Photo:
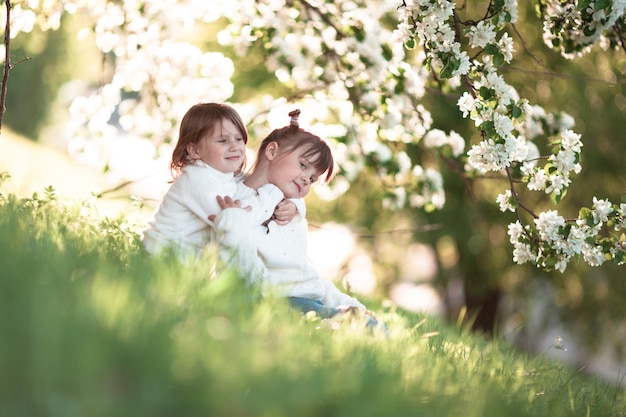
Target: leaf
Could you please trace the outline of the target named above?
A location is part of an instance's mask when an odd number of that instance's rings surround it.
[[[448,58],[448,59],[445,63],[440,73],[440,77],[446,79],[451,78],[454,70],[456,69],[455,66],[456,60],[452,59],[453,58]]]
[[[505,4],[505,1],[503,0],[495,0],[493,4],[494,11],[499,13],[500,12],[501,12]]]
[[[484,86],[482,86],[479,91],[480,93],[481,98],[485,99],[486,100],[490,99],[493,95],[490,89]]]
[[[495,66],[501,66],[505,61],[504,56],[502,53],[498,52],[499,53],[494,54],[493,62]]]
[[[487,136],[492,136],[495,132],[495,127],[493,121],[484,121],[478,128],[484,131],[489,135]]]
[[[551,269],[557,264],[558,260],[557,258],[553,256],[550,256],[546,258],[545,264],[547,267]]]
[[[586,219],[589,217],[593,217],[591,208],[583,207],[581,208],[580,208],[578,216],[579,216],[579,219]]]
[[[493,44],[488,44],[485,48],[485,52],[490,55],[494,55],[499,52],[497,45]]]
[[[594,4],[594,10],[598,10],[606,8],[610,5],[610,0],[597,0]]]
[[[587,36],[591,36],[596,32],[596,28],[594,27],[589,26],[585,26],[583,29],[583,33]]]
[[[559,192],[558,194],[556,191],[554,191],[550,194],[550,198],[551,202],[555,205],[559,204],[564,197],[566,196],[567,192],[568,191],[564,189]]]
[[[383,58],[387,61],[389,61],[391,60],[393,56],[393,52],[391,48],[388,45],[384,44],[380,47],[382,48],[382,54]],[[415,42],[414,39],[413,37],[413,42]]]

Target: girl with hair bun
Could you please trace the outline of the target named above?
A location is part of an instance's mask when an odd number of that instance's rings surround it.
[[[234,197],[217,197],[222,211],[215,219],[221,251],[227,264],[237,269],[252,282],[259,284],[264,291],[286,297],[291,307],[303,313],[314,312],[322,318],[329,318],[346,311],[360,312],[368,326],[374,326],[379,323],[360,301],[342,292],[330,281],[322,278],[309,261],[307,253],[307,241],[308,227],[305,216],[304,198],[313,184],[320,180],[328,183],[334,174],[335,164],[331,149],[326,142],[316,135],[300,128],[298,119],[300,110],[289,113],[291,120],[288,126],[273,130],[260,145],[255,163],[240,185]],[[257,191],[269,183],[276,185],[287,199],[293,199],[299,211],[289,223],[281,224],[272,219],[261,226],[253,226],[244,205],[239,201],[257,195]]]

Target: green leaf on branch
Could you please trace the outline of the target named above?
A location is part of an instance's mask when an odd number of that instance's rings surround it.
[[[562,199],[566,196],[567,192],[567,190],[560,190],[560,192],[554,191],[550,194],[550,198],[551,202],[555,205],[559,204]]]
[[[590,4],[590,0],[580,0],[578,1],[577,10],[584,10],[588,8]]]
[[[594,4],[594,10],[598,10],[607,8],[610,4],[610,0],[596,0]]]
[[[449,57],[444,61],[444,65],[440,73],[440,77],[444,79],[447,79],[452,77],[453,76],[453,72],[458,68],[459,63],[454,59],[450,57]]]
[[[589,26],[585,26],[583,29],[583,31],[584,35],[588,36],[592,36],[596,32],[596,28],[594,27]]]
[[[580,208],[578,217],[582,220],[588,220],[589,218],[593,219],[593,215],[592,210],[586,207],[581,207],[583,208]]]
[[[501,66],[505,61],[504,55],[502,53],[498,52],[493,56],[493,62],[495,66]]]
[[[391,60],[393,56],[393,52],[391,48],[387,45],[383,44],[381,47],[383,56],[386,61],[390,61]],[[414,38],[413,41],[414,43]]]
[[[479,91],[480,93],[481,98],[485,100],[489,100],[492,96],[493,98],[493,94],[492,90],[484,86],[482,86]]]
[[[358,42],[363,42],[365,38],[365,32],[362,28],[354,26],[352,27],[354,35]]]
[[[495,126],[493,121],[484,121],[479,127],[480,130],[485,131],[488,136],[491,137],[495,135]]]
[[[437,209],[437,208],[433,203],[429,202],[424,205],[423,209],[426,213],[430,213],[436,211]]]
[[[488,44],[485,48],[485,53],[486,53],[490,55],[494,55],[499,52],[497,45],[493,44]]]
[[[546,267],[550,268],[548,269],[553,269],[557,263],[558,262],[558,258],[553,256],[550,256],[546,258],[545,263]]]

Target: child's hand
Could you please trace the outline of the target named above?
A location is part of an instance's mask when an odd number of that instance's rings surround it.
[[[285,225],[289,223],[294,217],[297,212],[297,208],[295,204],[291,201],[287,200],[282,200],[276,207],[273,214],[273,218],[277,225]]]
[[[219,196],[216,197],[219,206],[223,210],[227,208],[239,208],[243,209],[247,211],[251,211],[252,207],[251,206],[241,207],[241,200],[234,200],[228,196],[225,197]],[[214,221],[216,216],[215,214],[207,216],[210,221]]]

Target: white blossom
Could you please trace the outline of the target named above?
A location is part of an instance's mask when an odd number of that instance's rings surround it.
[[[494,43],[496,38],[495,26],[491,23],[483,20],[479,22],[476,26],[471,26],[467,33],[467,37],[468,37],[470,41],[470,45],[475,48],[483,48],[489,44]]]
[[[512,223],[508,225],[508,233],[510,237],[510,243],[514,244],[518,243],[518,242],[523,235],[524,231],[524,229],[520,222],[516,221],[515,223]]]
[[[560,195],[563,191],[569,184],[570,180],[566,177],[559,173],[556,173],[548,176],[548,184],[545,190],[547,194],[554,192],[555,194]]]
[[[458,106],[462,113],[463,117],[467,117],[471,112],[475,111],[476,105],[476,101],[470,93],[466,92],[458,99]]]
[[[557,211],[551,210],[549,211],[540,213],[538,217],[534,221],[535,224],[542,240],[552,242],[560,239],[560,228],[565,226],[565,219],[559,215]]]
[[[608,222],[608,217],[613,211],[611,202],[605,199],[597,199],[594,195],[593,200],[593,218],[596,223],[600,222]]]
[[[432,129],[425,135],[423,139],[425,146],[432,148],[437,148],[445,145],[448,141],[447,137],[444,131],[437,129]]]
[[[522,243],[518,243],[514,245],[513,256],[513,261],[519,264],[524,264],[530,262],[534,262],[536,257],[534,255],[530,246],[530,245]]]
[[[512,193],[511,190],[507,189],[504,193],[498,195],[496,201],[497,201],[499,205],[500,211],[504,212],[509,211],[514,212],[516,208],[512,205],[510,201],[512,197]]]
[[[498,42],[498,46],[501,53],[503,54],[505,62],[510,63],[513,57],[513,54],[515,51],[513,44],[513,39],[505,32]]]

